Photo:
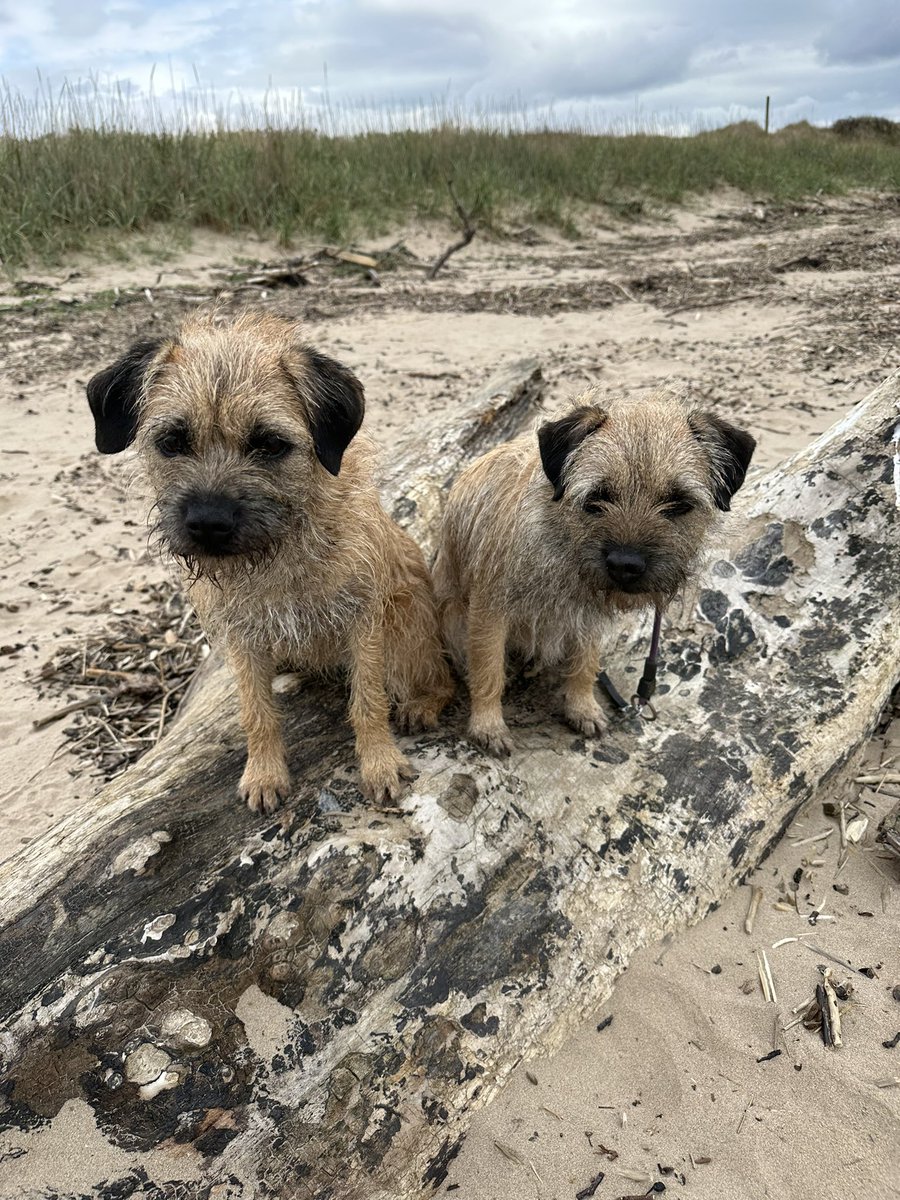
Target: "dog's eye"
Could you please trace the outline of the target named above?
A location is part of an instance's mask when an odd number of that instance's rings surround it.
[[[672,518],[686,515],[690,513],[694,510],[694,504],[686,500],[673,500],[666,503],[663,507],[663,511],[666,516]]]
[[[156,441],[156,448],[162,456],[169,458],[188,454],[190,450],[189,438],[185,429],[173,429],[161,435]]]
[[[584,511],[591,514],[597,515],[601,514],[608,505],[613,502],[613,498],[610,492],[605,488],[601,488],[589,496],[584,504]]]
[[[249,453],[254,455],[261,459],[272,461],[285,457],[293,448],[293,444],[276,434],[268,433],[258,433],[252,435],[248,441],[247,448]]]

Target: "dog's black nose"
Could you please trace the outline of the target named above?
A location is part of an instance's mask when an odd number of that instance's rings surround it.
[[[647,567],[646,558],[638,551],[629,547],[617,547],[607,551],[605,558],[606,569],[613,582],[625,588],[633,588],[638,584],[645,574]]]
[[[184,527],[198,545],[212,550],[224,548],[231,539],[235,531],[237,523],[237,508],[233,503],[223,500],[210,500],[194,500],[187,505],[184,515]]]

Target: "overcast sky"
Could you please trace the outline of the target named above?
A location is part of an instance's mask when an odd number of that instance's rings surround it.
[[[544,112],[551,105],[558,120],[590,113],[596,123],[654,117],[718,123],[748,115],[760,118],[766,93],[771,94],[776,125],[801,118],[824,123],[842,115],[877,112],[900,120],[900,0],[573,0],[254,0],[0,0],[0,73],[13,91],[33,93],[39,74],[52,87],[98,75],[104,83],[147,93],[154,65],[153,93],[163,98],[173,80],[178,88],[213,87],[221,104],[236,94],[257,104],[268,84],[313,106],[321,100],[325,65],[330,97],[334,102],[411,105],[440,96],[475,106],[510,102]]]

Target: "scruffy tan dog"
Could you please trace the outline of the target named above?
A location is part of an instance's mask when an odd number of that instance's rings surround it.
[[[309,347],[295,324],[271,315],[247,312],[224,323],[210,314],[188,320],[174,338],[138,343],[119,361],[90,380],[87,389],[100,452],[116,453],[135,441],[139,461],[156,497],[157,530],[166,548],[184,565],[190,596],[209,635],[223,644],[237,681],[249,756],[238,790],[253,811],[274,812],[290,785],[278,708],[271,689],[277,669],[288,665],[318,670],[347,666],[350,679],[350,707],[364,794],[374,800],[395,797],[412,771],[388,728],[391,697],[402,728],[432,727],[454,690],[441,643],[432,585],[419,547],[384,513],[372,478],[372,444],[358,432],[364,413],[363,387],[350,370]]]
[[[563,712],[570,725],[587,736],[601,733],[606,723],[593,689],[599,668],[603,625],[611,612],[667,603],[698,565],[704,543],[744,479],[755,445],[753,437],[713,414],[697,411],[666,390],[640,401],[602,400],[594,389],[579,397],[568,411],[528,433],[485,454],[461,474],[449,494],[434,573],[446,641],[458,664],[467,670],[471,703],[470,736],[494,754],[509,754],[512,744],[502,711],[507,650],[518,651],[538,667],[558,666],[562,677]]]

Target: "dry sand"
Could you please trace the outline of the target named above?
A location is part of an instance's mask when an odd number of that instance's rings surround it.
[[[800,817],[754,879],[766,892],[752,938],[743,931],[749,887],[669,946],[648,948],[633,961],[610,1001],[554,1055],[522,1065],[506,1090],[477,1119],[441,1190],[461,1200],[574,1197],[602,1171],[597,1200],[645,1193],[656,1182],[670,1193],[738,1200],[805,1195],[880,1198],[900,1195],[900,1088],[876,1084],[900,1076],[900,1046],[884,1047],[900,1029],[899,865],[874,848],[872,833],[900,787],[847,792],[869,816],[868,832],[838,873],[839,832],[817,804]],[[894,203],[873,196],[776,211],[729,196],[715,204],[654,226],[595,227],[576,245],[546,231],[520,230],[504,241],[477,240],[431,285],[415,265],[380,273],[380,287],[326,262],[308,270],[305,288],[238,291],[229,302],[254,299],[305,318],[315,341],[354,366],[367,384],[370,427],[386,453],[415,426],[457,412],[486,373],[505,361],[533,354],[543,363],[549,405],[590,383],[643,389],[669,378],[745,421],[761,438],[757,469],[773,466],[833,422],[900,361],[897,339],[900,216]],[[82,383],[138,333],[164,328],[218,287],[236,258],[273,259],[274,247],[204,237],[174,262],[76,266],[69,272],[29,276],[52,292],[11,284],[0,296],[6,363],[0,383],[0,510],[4,518],[0,553],[0,778],[0,857],[9,856],[101,784],[72,749],[83,728],[77,715],[33,731],[31,721],[80,696],[36,683],[37,670],[61,647],[105,634],[112,619],[144,621],[155,611],[168,571],[147,549],[143,507],[127,489],[128,459],[103,460],[94,454]],[[77,1188],[69,1148],[92,1150],[90,1112],[71,1104],[27,1146],[0,1141],[0,1196],[46,1195],[52,1187]],[[773,1031],[813,992],[821,959],[804,941],[874,973],[873,979],[831,964],[855,985],[842,1050],[826,1050],[816,1034],[797,1025],[779,1039]],[[900,720],[882,728],[868,752],[872,767],[900,763]],[[428,260],[447,239],[447,231],[411,228],[403,234],[408,249]],[[755,950],[766,948],[779,1002],[766,1004],[756,980]],[[793,912],[772,908],[798,868],[804,869]],[[814,908],[835,920],[809,921]],[[827,839],[797,844],[830,828]]]
[[[569,1200],[604,1172],[596,1200],[646,1193],[653,1183],[665,1182],[667,1193],[721,1200],[795,1200],[808,1196],[883,1199],[900,1195],[900,1086],[878,1087],[879,1083],[900,1082],[900,1042],[888,1049],[900,1029],[900,889],[897,865],[868,846],[853,848],[842,871],[836,870],[840,850],[837,826],[814,804],[790,829],[768,861],[716,911],[669,945],[651,947],[636,955],[608,1002],[555,1054],[521,1065],[497,1101],[477,1116],[447,1180],[454,1200]],[[853,996],[842,1019],[844,1047],[827,1050],[818,1033],[797,1025],[781,1035],[780,1028],[796,1019],[793,1010],[813,997],[820,963],[833,966],[836,980],[852,980]],[[814,860],[823,865],[803,869],[796,912],[773,908],[798,868]],[[756,950],[767,951],[778,1003],[765,1003],[757,975]],[[873,827],[897,798],[867,793],[863,805]],[[752,937],[743,930],[752,884],[764,890]],[[814,946],[874,974],[860,975],[829,961]],[[894,720],[887,755],[900,756],[900,720]],[[881,761],[886,745],[880,735],[869,750],[872,767]],[[800,845],[799,841],[827,830],[828,840]],[[498,1146],[511,1149],[521,1161],[512,1161]],[[834,890],[834,882],[849,889],[846,896]],[[825,915],[811,924],[813,910]]]

